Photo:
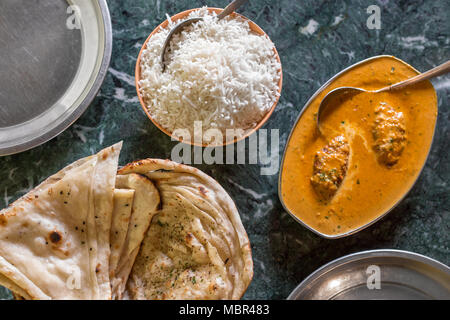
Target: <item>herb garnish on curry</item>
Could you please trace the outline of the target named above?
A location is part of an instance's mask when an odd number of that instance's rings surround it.
[[[329,91],[338,87],[350,86],[373,90],[378,89],[414,76],[418,73],[409,65],[393,57],[381,56],[354,66],[337,77],[319,94],[314,98],[304,111],[293,130],[286,149],[280,181],[280,191],[285,207],[310,228],[323,235],[332,237],[354,231],[376,219],[392,208],[410,189],[416,180],[426,160],[431,144],[437,116],[437,100],[435,90],[428,80],[401,90],[378,93],[361,93],[337,102],[335,107],[324,116],[322,123],[322,135],[317,129],[315,120],[320,102]]]

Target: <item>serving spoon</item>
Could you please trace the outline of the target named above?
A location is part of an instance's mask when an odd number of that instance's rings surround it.
[[[171,39],[173,35],[180,32],[185,27],[195,22],[199,21],[203,19],[202,17],[194,17],[196,18],[191,18],[177,24],[169,33],[164,43],[161,55],[162,72],[164,73],[167,62],[165,58],[165,54],[170,43]],[[249,0],[233,0],[217,17],[219,21],[233,12]]]
[[[338,101],[355,95],[364,92],[377,93],[396,90],[401,89],[427,79],[428,79],[450,72],[450,60],[432,69],[413,77],[389,86],[376,90],[366,90],[361,88],[353,87],[340,87],[330,91],[323,99],[320,104],[317,115],[317,126],[318,130],[322,133],[320,125],[324,114],[325,110],[329,109],[335,106],[339,105]]]

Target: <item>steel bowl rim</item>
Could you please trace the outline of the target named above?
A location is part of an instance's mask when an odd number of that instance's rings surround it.
[[[440,270],[450,276],[450,268],[443,263],[437,260],[421,254],[409,251],[396,249],[375,249],[373,250],[368,250],[352,253],[333,260],[323,265],[314,271],[309,275],[291,292],[287,298],[287,300],[296,300],[296,297],[311,284],[313,283],[329,272],[336,268],[352,262],[372,258],[384,257],[391,258],[400,258],[407,259],[426,264]]]
[[[292,218],[312,232],[326,239],[338,239],[352,235],[370,226],[384,217],[394,209],[406,198],[417,182],[420,177],[427,162],[434,141],[438,114],[437,116],[433,131],[431,142],[424,162],[415,180],[408,191],[401,197],[398,200],[392,207],[374,219],[359,227],[342,234],[332,235],[322,233],[307,224],[288,209],[283,199],[281,189],[281,180],[287,148],[290,140],[295,129],[303,114],[314,99],[323,91],[338,77],[353,68],[369,61],[381,58],[391,58],[403,63],[419,74],[421,73],[412,66],[404,61],[392,55],[377,55],[357,62],[345,68],[336,74],[327,81],[318,89],[316,91],[304,105],[293,125],[286,142],[281,163],[281,167],[278,178],[278,196],[283,208]],[[430,84],[434,87],[430,81]],[[438,101],[437,103],[437,109],[438,107]]]
[[[87,108],[92,102],[97,95],[104,80],[111,60],[112,50],[112,30],[110,14],[106,0],[98,0],[97,2],[100,9],[104,31],[104,35],[103,54],[101,62],[94,81],[90,87],[85,97],[79,104],[77,108],[63,119],[58,125],[51,130],[46,132],[27,141],[13,146],[2,148],[0,146],[0,156],[10,155],[26,151],[41,145],[47,142],[66,130],[69,127],[85,112]]]

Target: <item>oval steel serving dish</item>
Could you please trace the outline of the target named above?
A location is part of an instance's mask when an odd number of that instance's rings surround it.
[[[394,205],[384,212],[373,219],[362,225],[356,227],[349,231],[338,234],[326,234],[317,230],[304,221],[290,210],[286,204],[282,191],[282,179],[285,166],[286,155],[289,147],[289,143],[295,130],[303,115],[308,108],[317,96],[321,94],[325,90],[340,76],[352,69],[358,66],[373,60],[381,58],[390,58],[402,63],[410,68],[415,72],[419,74],[420,72],[405,62],[399,59],[389,55],[381,55],[379,56],[375,56],[361,61],[352,65],[338,73],[330,79],[315,92],[302,109],[293,127],[287,140],[281,163],[281,168],[278,181],[278,192],[279,198],[285,210],[298,222],[308,229],[321,236],[328,239],[335,239],[351,235],[371,225],[382,218],[399,204],[406,196],[415,184],[426,162],[424,161],[418,172],[417,177],[406,192],[396,201]],[[426,158],[427,160],[434,137],[436,122],[433,128],[433,132],[429,147],[427,151]]]
[[[0,31],[0,43],[1,51],[0,68],[3,72],[0,76],[0,148],[0,156],[17,153],[37,146],[56,136],[78,119],[95,97],[105,77],[110,61],[112,46],[112,34],[110,17],[106,0],[91,1],[77,0],[68,1],[58,0],[28,1],[24,0],[1,0],[0,5],[0,20],[2,24]]]
[[[298,285],[289,296],[287,300],[389,300],[440,299],[450,299],[450,268],[434,259],[418,254],[406,251],[385,249],[387,250],[374,250],[361,252],[348,255],[335,260],[323,266],[314,272]],[[377,285],[377,279],[380,280]]]

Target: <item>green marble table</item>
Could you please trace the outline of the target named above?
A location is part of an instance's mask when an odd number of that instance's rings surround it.
[[[260,176],[260,165],[201,165],[197,166],[220,182],[236,202],[251,242],[254,260],[254,278],[244,297],[248,299],[284,299],[306,276],[325,263],[347,254],[367,249],[394,248],[421,253],[450,265],[449,233],[450,221],[450,162],[449,155],[450,125],[450,75],[433,80],[438,95],[439,111],[436,133],[428,161],[416,185],[398,207],[377,223],[355,235],[337,240],[327,240],[317,236],[300,225],[284,211],[277,195],[277,176]],[[387,0],[351,1],[250,0],[240,11],[264,29],[274,42],[280,54],[284,73],[283,92],[276,110],[264,127],[268,129],[276,128],[280,130],[280,143],[284,145],[292,126],[306,101],[325,81],[342,69],[365,58],[382,54],[395,55],[423,71],[450,59],[450,1],[392,1]],[[228,0],[110,0],[109,4],[113,29],[113,53],[108,75],[96,99],[80,119],[62,134],[41,146],[20,154],[0,158],[0,209],[25,193],[45,178],[76,159],[92,154],[101,148],[123,139],[124,145],[120,160],[121,164],[146,157],[169,158],[174,143],[149,121],[142,110],[136,96],[134,84],[134,67],[139,50],[148,35],[165,17],[190,8],[205,6],[224,7]],[[374,4],[381,8],[381,29],[368,29],[366,22],[368,18],[367,7]],[[10,297],[5,289],[0,289],[0,298]]]

